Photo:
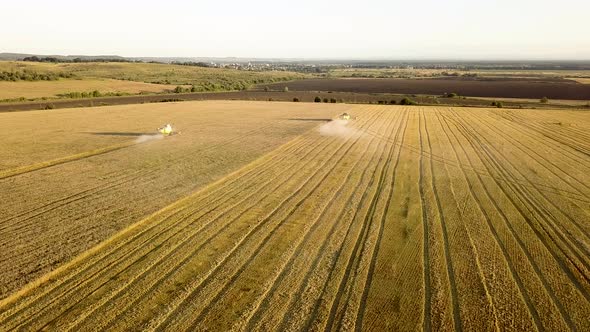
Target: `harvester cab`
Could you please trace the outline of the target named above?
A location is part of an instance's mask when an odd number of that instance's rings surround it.
[[[167,124],[162,127],[157,129],[159,133],[165,136],[169,136],[173,134],[173,129],[171,125],[172,124]]]

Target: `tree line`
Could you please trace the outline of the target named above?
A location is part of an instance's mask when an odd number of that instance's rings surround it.
[[[21,61],[36,62],[59,63],[76,63],[99,62],[143,62],[141,61],[137,61],[121,58],[78,58],[71,59],[67,58],[47,57],[29,56],[31,57],[26,57]]]
[[[74,76],[74,74],[61,72],[57,73],[40,73],[32,71],[27,70],[23,71],[0,71],[0,81],[53,81],[58,80],[61,78],[70,78]]]

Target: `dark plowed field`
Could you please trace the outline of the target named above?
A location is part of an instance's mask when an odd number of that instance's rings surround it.
[[[553,99],[585,100],[590,99],[590,85],[580,84],[569,80],[557,81],[507,80],[452,79],[362,79],[312,79],[272,84],[268,85],[271,89],[283,90],[286,86],[291,91],[332,91],[366,93],[430,94],[436,95],[453,92],[463,96],[509,98],[539,98],[546,97]]]

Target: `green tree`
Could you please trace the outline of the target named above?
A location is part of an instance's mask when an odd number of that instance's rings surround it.
[[[314,102],[319,103],[323,100],[318,96],[316,96],[314,100]]]
[[[546,97],[542,97],[540,100],[541,103],[548,103],[549,99]]]

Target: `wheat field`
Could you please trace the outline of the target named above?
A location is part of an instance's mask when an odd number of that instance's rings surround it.
[[[174,88],[169,85],[117,80],[113,79],[64,79],[56,81],[41,81],[31,82],[27,81],[13,82],[0,82],[0,99],[6,99],[25,98],[29,99],[42,98],[56,98],[61,94],[98,91],[101,93],[124,93],[128,94],[151,93],[156,93],[169,91]]]
[[[590,330],[590,119],[587,112],[426,107],[325,105],[307,125],[283,144],[187,194],[122,229],[0,301],[0,325],[3,330],[209,330],[287,330],[291,331],[348,330],[480,330]],[[276,122],[261,105],[287,112],[289,117],[310,118],[312,104],[235,102],[230,105],[246,105],[258,121]],[[0,239],[6,243],[30,224],[20,219],[1,222]],[[343,124],[322,121],[346,110],[355,118]],[[113,162],[108,152],[101,154],[104,168]],[[21,174],[7,178],[17,182]],[[201,161],[194,157],[187,165]],[[20,167],[28,166],[23,157]]]

